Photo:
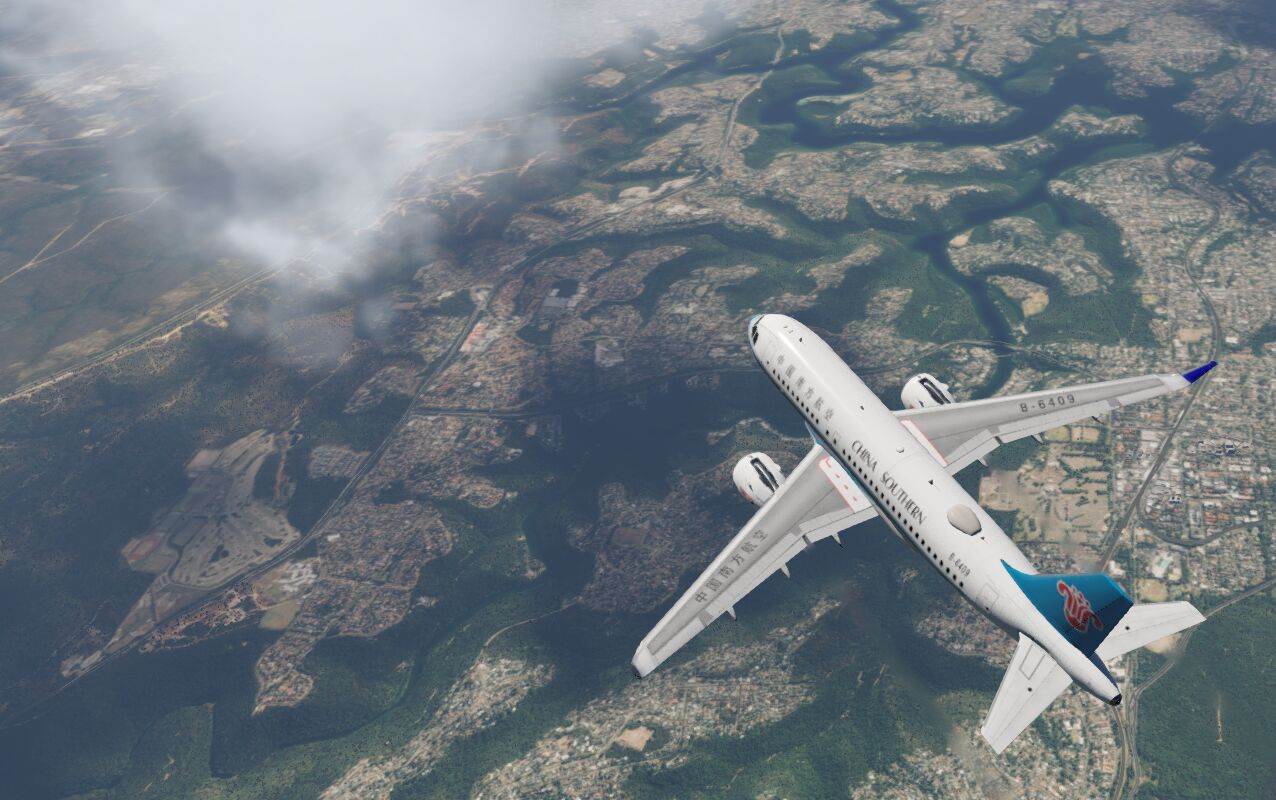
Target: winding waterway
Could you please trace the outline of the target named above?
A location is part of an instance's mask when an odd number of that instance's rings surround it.
[[[1025,167],[1019,193],[1010,199],[973,205],[958,215],[956,224],[909,231],[910,246],[970,299],[972,311],[998,359],[992,374],[970,393],[977,397],[993,395],[1006,383],[1016,366],[1016,334],[1002,307],[992,298],[987,274],[965,275],[955,269],[948,255],[948,242],[958,233],[999,218],[1013,216],[1041,204],[1050,207],[1061,228],[1079,224],[1066,206],[1055,201],[1047,190],[1049,183],[1076,168],[1117,156],[1196,144],[1205,149],[1204,159],[1214,164],[1217,176],[1223,176],[1255,152],[1276,140],[1276,130],[1235,125],[1212,130],[1175,107],[1191,88],[1184,82],[1170,88],[1149,90],[1144,97],[1121,97],[1110,90],[1111,71],[1088,49],[1095,40],[1061,39],[1043,46],[1034,58],[995,80],[963,72],[1017,112],[1004,123],[983,128],[931,126],[909,131],[832,130],[801,109],[802,101],[817,95],[843,95],[862,91],[869,85],[856,60],[866,52],[884,47],[922,24],[916,11],[891,3],[881,4],[898,18],[900,23],[848,48],[831,45],[816,53],[794,56],[773,64],[721,69],[715,59],[726,49],[720,44],[677,70],[700,70],[722,75],[779,70],[803,65],[817,69],[822,79],[789,89],[775,97],[764,97],[745,122],[783,138],[791,149],[836,149],[859,143],[916,143],[948,147],[1003,145],[1045,133],[1067,109],[1076,106],[1117,115],[1135,114],[1144,126],[1136,140],[1055,141],[1056,149],[1046,160]],[[1099,253],[1116,276],[1118,287],[1131,292],[1138,270],[1110,246]]]

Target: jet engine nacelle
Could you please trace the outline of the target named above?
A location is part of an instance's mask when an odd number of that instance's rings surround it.
[[[756,452],[748,455],[739,460],[733,470],[732,477],[737,488],[744,497],[756,506],[761,506],[767,502],[785,479],[783,472],[775,461],[765,453]]]
[[[901,391],[901,399],[906,409],[913,409],[938,406],[953,403],[954,399],[949,391],[949,387],[930,374],[920,373],[910,378],[904,385]]]

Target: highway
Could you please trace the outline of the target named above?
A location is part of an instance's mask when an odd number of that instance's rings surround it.
[[[1194,631],[1189,629],[1180,638],[1170,656],[1149,679],[1133,687],[1122,710],[1116,714],[1118,739],[1121,757],[1112,794],[1113,800],[1134,800],[1138,794],[1142,777],[1137,748],[1137,718],[1138,700],[1143,691],[1164,675],[1178,662]],[[1100,570],[1111,560],[1120,541],[1120,534],[1125,531],[1134,515],[1140,514],[1144,495],[1167,458],[1176,439],[1201,393],[1214,374],[1210,372],[1189,387],[1187,400],[1162,442],[1152,465],[1131,501],[1110,528],[1101,551],[1099,566]],[[1193,264],[1207,251],[1221,214],[1217,201],[1206,196],[1212,211],[1210,220],[1184,250],[1184,272],[1200,299],[1212,326],[1209,360],[1217,359],[1223,339],[1222,328],[1217,311],[1193,270]],[[1182,148],[1167,161],[1166,176],[1171,186],[1178,191],[1192,193],[1175,171],[1178,161],[1187,154]],[[1256,587],[1205,613],[1207,617],[1230,604],[1246,598],[1261,590]],[[1131,545],[1135,532],[1130,528]]]
[[[176,313],[103,351],[78,361],[71,365],[23,384],[0,398],[0,406],[50,387],[81,372],[94,368],[130,351],[144,347],[152,341],[169,335],[199,317],[203,313],[219,305],[250,286],[258,283],[282,269],[284,265],[259,270],[209,295],[199,302]]]

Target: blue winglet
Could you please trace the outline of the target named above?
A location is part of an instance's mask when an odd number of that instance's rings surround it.
[[[1217,361],[1211,360],[1211,361],[1182,375],[1189,383],[1193,383],[1206,374],[1217,365]]]

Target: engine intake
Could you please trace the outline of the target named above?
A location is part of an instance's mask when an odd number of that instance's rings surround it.
[[[910,378],[904,385],[901,391],[901,401],[906,409],[914,409],[938,406],[953,403],[954,399],[947,384],[942,383],[932,375],[925,373],[920,373]]]
[[[733,469],[732,478],[739,492],[754,505],[760,507],[766,503],[785,480],[785,476],[776,462],[765,453],[755,452],[740,459]]]

